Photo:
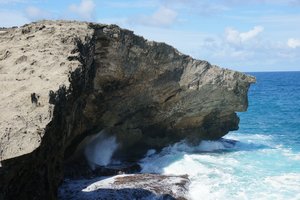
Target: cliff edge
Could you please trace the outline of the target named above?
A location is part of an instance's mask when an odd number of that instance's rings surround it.
[[[0,199],[56,199],[57,189],[63,177],[63,163],[73,157],[81,143],[86,137],[96,134],[103,130],[108,134],[115,137],[119,146],[113,156],[123,161],[139,159],[150,148],[159,149],[185,138],[195,143],[203,139],[217,139],[238,128],[239,119],[235,112],[246,111],[248,105],[247,94],[250,84],[255,82],[255,78],[242,73],[217,67],[205,61],[197,60],[182,54],[167,44],[148,41],[128,30],[122,29],[117,26],[71,21],[42,21],[17,28],[1,29],[0,36],[0,160],[2,167],[0,167]]]

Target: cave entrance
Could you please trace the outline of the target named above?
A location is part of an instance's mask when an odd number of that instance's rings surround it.
[[[64,178],[87,178],[97,176],[107,176],[114,175],[122,173],[132,173],[140,171],[140,165],[136,162],[130,162],[123,160],[119,156],[118,158],[117,152],[121,145],[117,140],[116,135],[109,133],[104,129],[92,134],[86,134],[86,136],[75,139],[73,143],[67,148],[65,152],[64,167]]]

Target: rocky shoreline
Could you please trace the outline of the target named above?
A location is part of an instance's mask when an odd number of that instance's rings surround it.
[[[165,175],[157,174],[141,173],[141,166],[137,163],[122,163],[105,166],[97,166],[93,171],[86,162],[73,162],[65,165],[64,170],[64,179],[58,191],[58,199],[64,200],[65,199],[83,199],[90,200],[95,199],[102,200],[106,199],[115,200],[140,199],[163,200],[185,200],[189,199],[188,188],[190,181],[187,175]]]
[[[217,140],[230,131],[238,129],[239,119],[236,112],[246,111],[248,104],[247,93],[251,83],[255,83],[255,78],[239,72],[221,68],[201,60],[196,60],[179,52],[167,44],[148,41],[128,30],[122,29],[117,26],[73,21],[41,21],[18,27],[1,29],[0,36],[0,151],[0,181],[0,199],[56,199],[58,189],[64,178],[64,168],[72,175],[72,167],[68,168],[68,163],[82,161],[84,151],[91,144],[97,145],[95,139],[102,131],[116,142],[115,151],[108,153],[110,159],[115,159],[125,163],[135,163],[150,149],[157,150],[184,139],[192,143],[198,143],[202,140]],[[96,160],[101,159],[105,152],[102,148],[99,154]],[[132,180],[142,179],[141,175],[136,175]],[[108,170],[104,173],[116,173]]]
[[[87,199],[85,200],[98,199],[124,200],[131,199],[141,199],[164,200],[188,200],[188,186],[190,181],[187,176],[188,175],[177,176],[153,174],[128,174],[126,175],[118,175],[110,177],[100,177],[92,179],[78,180],[65,180],[59,190],[58,199]]]

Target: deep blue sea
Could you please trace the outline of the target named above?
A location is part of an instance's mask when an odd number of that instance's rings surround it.
[[[199,146],[193,147],[188,146],[184,141],[166,148],[161,153],[155,153],[149,150],[149,155],[141,161],[143,168],[143,172],[154,172],[166,174],[188,174],[191,180],[190,189],[190,197],[195,200],[208,199],[227,200],[240,199],[300,200],[300,72],[267,72],[265,73],[248,73],[257,77],[257,83],[251,86],[249,93],[249,107],[247,112],[239,113],[240,119],[240,129],[225,136],[223,140],[217,141],[202,141]],[[232,143],[231,140],[236,140],[236,143]]]

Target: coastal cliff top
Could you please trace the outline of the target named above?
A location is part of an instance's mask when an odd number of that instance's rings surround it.
[[[81,65],[78,60],[67,59],[75,48],[77,38],[84,40],[84,37],[92,36],[92,30],[88,28],[88,23],[57,21],[42,21],[36,23],[28,24],[18,28],[9,28],[0,30],[0,97],[1,101],[0,108],[1,112],[0,119],[0,150],[3,151],[9,147],[6,146],[15,146],[5,155],[0,154],[0,160],[13,156],[29,153],[38,146],[44,133],[44,127],[52,120],[53,105],[49,104],[49,92],[58,90],[61,85],[69,86],[69,74]]]

